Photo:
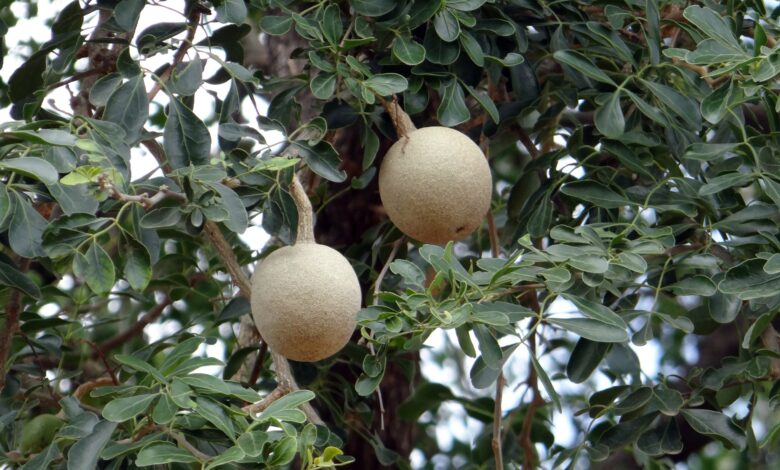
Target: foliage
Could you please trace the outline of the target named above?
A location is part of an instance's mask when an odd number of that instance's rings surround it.
[[[777,16],[761,2],[649,0],[543,2],[534,0],[298,1],[276,0],[186,2],[172,23],[153,19],[164,6],[139,0],[68,3],[50,25],[51,40],[37,44],[1,86],[11,118],[0,130],[0,300],[4,310],[0,355],[6,374],[0,402],[0,467],[126,468],[168,464],[175,468],[327,467],[351,462],[342,450],[351,438],[369,442],[381,464],[409,467],[409,449],[386,448],[377,427],[383,379],[396,366],[409,378],[404,403],[381,419],[417,423],[417,461],[431,469],[436,458],[464,468],[596,465],[622,454],[653,469],[702,452],[689,436],[706,436],[720,456],[758,467],[778,462],[780,370],[776,315],[780,306],[780,183]],[[288,189],[294,170],[309,174],[311,197],[322,222],[339,200],[377,200],[375,175],[383,152],[396,137],[383,105],[395,98],[418,125],[455,126],[482,144],[490,159],[496,189],[488,223],[467,240],[441,247],[405,241],[387,220],[371,220],[369,203],[359,206],[371,224],[337,247],[351,259],[366,291],[358,338],[335,357],[313,365],[292,364],[303,389],[274,397],[278,377],[263,346],[239,341],[238,322],[250,311],[231,263],[246,269],[276,246],[293,241],[298,214]],[[457,404],[485,427],[479,438],[440,448],[435,437],[444,404]],[[445,384],[419,377],[418,351],[429,349],[434,336],[465,376]],[[287,73],[256,68],[245,51],[261,33],[268,46],[297,40]],[[55,414],[64,421],[49,444],[32,452],[19,446],[24,423],[41,414]],[[258,221],[274,240],[261,254],[251,250],[239,236]],[[648,343],[662,350],[658,374],[642,369],[637,351]],[[134,175],[130,161],[146,151],[157,159],[160,172]],[[556,416],[572,416],[573,444],[562,443],[552,423]],[[702,354],[716,342],[723,348],[715,363],[695,363],[686,350]],[[0,3],[0,36],[17,22],[5,0]],[[47,101],[65,88],[72,91],[69,112]],[[299,408],[311,401],[327,420],[322,426]],[[246,116],[244,109],[268,98],[268,113]],[[206,345],[226,347],[226,362],[205,355]],[[500,399],[505,389],[523,392],[511,405]],[[158,341],[142,338],[146,325],[159,327]],[[282,142],[266,141],[267,131],[281,131]],[[219,249],[218,240],[227,240],[234,260]],[[259,414],[248,405],[270,396]]]

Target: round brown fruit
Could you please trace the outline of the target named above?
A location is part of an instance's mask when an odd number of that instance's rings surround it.
[[[335,250],[327,246],[313,243],[301,243],[276,250],[260,262],[252,278],[252,289],[251,304],[253,317],[260,332],[270,348],[292,360],[310,362],[321,360],[335,354],[347,344],[356,326],[356,317],[361,305],[361,291],[357,276],[347,259]]]
[[[381,199],[391,221],[405,234],[424,243],[444,244],[451,240],[462,240],[477,228],[490,207],[492,188],[492,179],[489,166],[483,153],[471,139],[461,132],[445,127],[426,127],[414,131],[399,140],[388,151],[379,171],[379,187]]]

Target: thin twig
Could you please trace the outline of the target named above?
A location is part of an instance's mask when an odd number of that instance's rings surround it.
[[[195,36],[201,12],[198,8],[193,8],[189,17],[187,35],[179,47],[175,54],[172,62],[159,77],[147,95],[148,101],[152,101],[156,94],[161,90],[163,85],[170,77],[175,68],[184,58],[189,47],[191,46]]]
[[[502,402],[503,390],[505,383],[503,372],[500,372],[497,379],[496,384],[495,402],[494,406],[493,427],[492,448],[493,450],[496,470],[503,470],[502,433],[502,420],[503,416],[502,409]]]
[[[138,202],[142,205],[144,209],[149,210],[159,203],[166,199],[174,199],[180,202],[186,202],[187,198],[185,194],[174,191],[170,189],[165,185],[160,186],[157,193],[150,196],[146,193],[142,193],[137,195],[127,194],[120,191],[106,175],[100,175],[98,181],[101,189],[108,191],[114,199],[124,202]]]
[[[84,341],[93,349],[93,353],[97,354],[104,365],[108,374],[109,374],[114,386],[115,385],[119,385],[119,382],[102,349],[95,342],[85,339]]]
[[[255,362],[248,381],[248,386],[253,386],[257,381],[259,377],[268,349],[267,343],[262,342],[258,353],[255,359]]]
[[[21,306],[21,300],[22,292],[17,289],[12,289],[5,308],[5,322],[0,341],[0,392],[4,389],[6,378],[6,374],[8,367],[6,363],[8,359],[11,347],[12,339],[18,328]],[[30,259],[24,258],[19,262],[19,269],[23,274],[29,269],[30,263]]]
[[[134,324],[127,329],[100,344],[98,350],[103,352],[110,351],[122,345],[143,331],[146,326],[156,320],[173,301],[170,297],[166,297],[163,301],[150,310],[144,315]],[[92,357],[96,359],[99,355],[98,352],[93,352]]]
[[[502,404],[503,391],[505,384],[503,369],[499,374],[496,381],[496,386],[494,408],[492,446],[495,462],[495,468],[498,470],[503,470],[502,431],[502,421],[503,417]],[[490,242],[491,244],[491,255],[495,258],[500,257],[500,248],[498,240],[497,228],[494,221],[492,210],[489,209],[487,215]],[[485,146],[484,153],[488,159],[487,140],[483,139],[481,143]]]
[[[381,287],[382,282],[389,268],[389,266],[395,258],[401,244],[405,241],[406,237],[402,236],[394,242],[390,253],[385,263],[378,274],[376,280],[374,284],[373,295],[373,302],[376,303]]]
[[[201,461],[209,461],[212,457],[204,453],[199,450],[186,440],[185,436],[179,432],[169,428],[168,430],[168,434],[175,439],[178,444],[183,448],[190,452],[194,456]]]
[[[520,444],[523,450],[524,469],[536,468],[535,448],[531,440],[531,433],[534,417],[537,409],[546,403],[541,397],[538,385],[538,377],[531,358],[529,360],[529,372],[526,382],[532,393],[532,399],[526,411],[522,425],[520,437]],[[534,329],[537,319],[533,318],[531,328],[532,332],[529,337],[529,354],[536,357],[536,334]],[[536,312],[539,310],[537,299],[534,292],[530,302],[537,304]]]

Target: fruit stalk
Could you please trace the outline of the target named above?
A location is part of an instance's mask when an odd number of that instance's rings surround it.
[[[406,136],[417,129],[408,114],[401,108],[396,99],[390,102],[380,98],[383,105],[388,113],[395,128],[399,138],[405,137]]]
[[[296,244],[307,243],[314,243],[313,218],[313,211],[311,203],[296,173],[290,187],[290,193],[294,201],[298,214],[298,222],[297,229]]]

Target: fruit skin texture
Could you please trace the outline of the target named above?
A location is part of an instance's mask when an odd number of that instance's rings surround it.
[[[42,414],[36,416],[23,425],[20,441],[20,451],[26,454],[40,452],[52,442],[59,428],[63,426],[64,422],[56,416],[51,414]]]
[[[492,191],[492,179],[489,166],[484,155],[478,146],[463,133],[446,127],[427,127],[413,131],[395,143],[388,151],[380,168],[379,185],[381,199],[391,221],[405,234],[424,243],[444,244],[451,240],[461,240],[478,228],[490,206]]]
[[[328,246],[312,243],[300,243],[276,250],[260,262],[252,278],[251,304],[253,317],[260,332],[270,348],[292,360],[310,362],[321,360],[335,354],[347,344],[356,326],[357,313],[361,306],[361,291],[358,279],[351,265],[343,255]]]

